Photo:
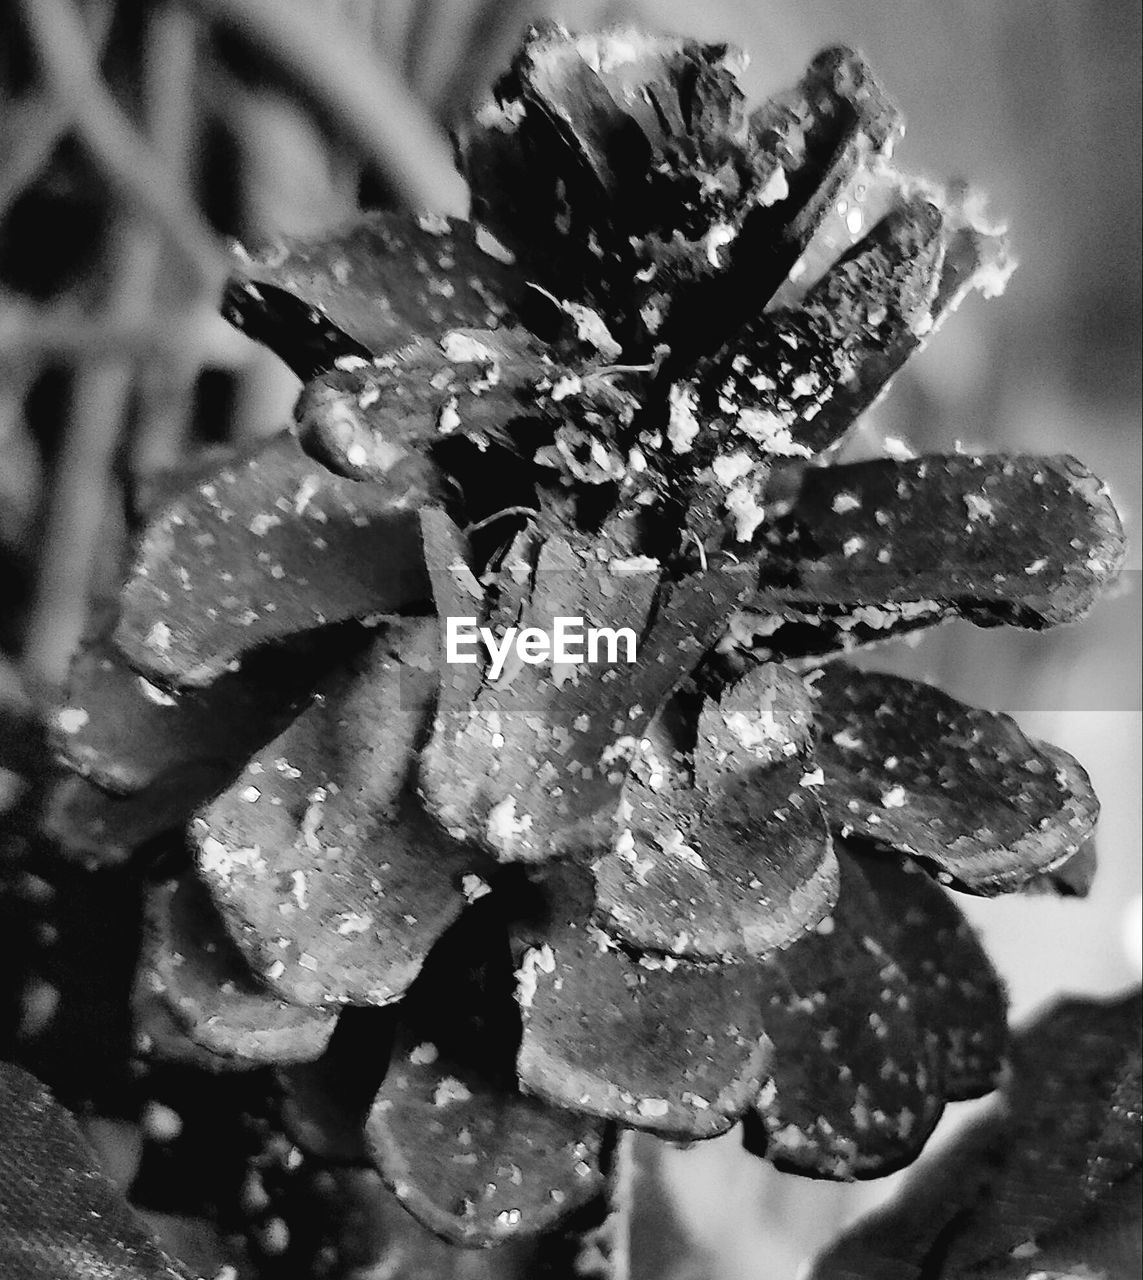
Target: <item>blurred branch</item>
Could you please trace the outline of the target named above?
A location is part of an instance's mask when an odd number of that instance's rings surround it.
[[[204,279],[220,285],[224,272],[224,260],[215,236],[202,217],[192,197],[124,115],[99,74],[92,48],[79,13],[70,0],[20,0],[23,16],[46,86],[69,113],[75,130],[100,163],[108,177],[131,202],[147,212],[160,223]]]
[[[20,102],[5,105],[4,136],[0,141],[0,218],[47,161],[69,126],[71,119],[69,111],[52,98],[41,95],[29,95]]]
[[[38,42],[61,37],[64,43],[39,56],[53,89],[73,58],[84,62],[88,80],[82,92],[96,95],[95,130],[117,153],[117,163],[132,153],[149,168],[142,176],[154,182],[160,174],[168,186],[158,205],[166,213],[155,222],[141,217],[133,199],[120,209],[104,252],[109,279],[103,321],[148,324],[165,263],[161,226],[213,284],[222,269],[222,255],[183,184],[194,66],[194,29],[183,12],[158,4],[146,15],[143,98],[148,136],[140,139],[121,114],[98,75],[76,13],[65,0],[26,0],[26,8],[50,19],[33,32]],[[84,627],[112,507],[114,457],[123,442],[140,366],[137,350],[129,358],[101,359],[84,347],[74,383],[72,405],[46,519],[35,598],[25,638],[26,669],[35,682],[50,687],[60,684]],[[155,426],[154,397],[142,396],[141,428],[145,433]],[[141,207],[156,213],[154,200]],[[77,118],[77,126],[84,137],[84,123]],[[96,152],[106,163],[106,149]]]
[[[120,442],[135,373],[134,361],[103,361],[87,356],[76,371],[65,437],[48,504],[35,597],[24,640],[25,670],[34,691],[45,693],[63,682],[71,655],[83,632],[97,559],[107,551],[105,534],[114,455]],[[107,317],[144,322],[151,305],[150,277],[154,261],[154,241],[151,230],[130,213],[120,213],[106,247],[107,272],[111,281],[105,306]]]
[[[142,66],[143,111],[152,146],[188,190],[194,185],[195,84],[198,67],[197,29],[194,16],[169,0],[155,9],[146,29]],[[193,387],[202,366],[203,349],[180,344],[170,349],[164,359],[139,365],[137,383],[139,410],[132,441],[132,473],[138,475],[175,463],[182,449],[193,407]],[[195,284],[181,279],[169,282],[165,293],[178,289],[176,298],[163,297],[163,304],[191,311],[197,303],[215,301],[201,297]],[[152,286],[152,305],[163,281],[156,277]]]
[[[240,367],[246,363],[246,351],[254,349],[249,340],[231,328],[209,304],[197,309],[134,317],[77,315],[73,311],[12,308],[0,309],[0,368],[7,372],[29,361],[131,358],[140,361],[159,359],[193,347],[201,363],[220,368]]]
[[[5,118],[0,122],[0,218],[47,161],[72,123],[72,112],[52,95],[28,94],[19,102],[5,104]],[[107,4],[90,4],[84,14],[94,57],[102,52],[111,24],[111,6]]]
[[[358,190],[362,166],[359,152],[341,139],[333,147],[322,133],[306,103],[254,88],[218,60],[202,59],[195,83],[200,116],[213,121],[224,130],[234,146],[237,189],[234,198],[236,224],[240,231],[253,230],[255,234],[321,235],[355,217],[359,209]]]
[[[433,69],[433,47],[439,41],[441,29],[449,15],[444,11],[449,7],[440,0],[421,0],[411,7],[402,55],[402,68],[406,82],[420,97],[427,97],[426,89],[434,87],[429,77]]]
[[[526,27],[542,7],[536,0],[484,0],[471,20],[462,56],[455,61],[451,73],[442,85],[435,86],[429,101],[441,117],[453,121],[464,115],[480,91],[487,87],[490,80],[507,68],[509,60],[519,44]]]
[[[467,207],[467,191],[453,164],[449,143],[393,69],[344,30],[335,28],[297,0],[187,0],[200,13],[232,29],[280,66],[388,176],[408,207],[463,215]]]

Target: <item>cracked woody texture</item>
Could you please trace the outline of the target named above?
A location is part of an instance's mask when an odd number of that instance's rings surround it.
[[[331,239],[239,249],[225,305],[232,321],[279,353],[305,381],[293,429],[196,472],[157,499],[111,622],[78,654],[56,738],[74,773],[56,791],[51,822],[65,845],[92,862],[122,860],[185,828],[193,857],[178,877],[153,889],[137,1002],[142,1051],[220,1071],[278,1063],[300,1145],[365,1155],[411,1215],[456,1245],[493,1246],[555,1228],[605,1191],[620,1129],[701,1140],[743,1121],[747,1146],[785,1170],[837,1179],[876,1177],[915,1159],[948,1101],[990,1092],[1006,1062],[1005,1000],[996,975],[946,890],[993,895],[1039,884],[1068,888],[1082,872],[1098,808],[1081,765],[1002,716],[966,707],[929,686],[850,666],[846,651],[955,617],[1037,629],[1080,619],[1119,569],[1122,529],[1103,485],[1071,457],[933,455],[832,462],[854,421],[969,292],[997,293],[1011,268],[1004,241],[969,192],[904,177],[889,162],[902,119],[859,57],[841,48],[820,54],[796,87],[750,112],[737,85],[735,51],[624,31],[573,38],[557,28],[536,31],[456,145],[472,194],[472,220],[376,213]],[[577,667],[510,665],[500,680],[441,661],[443,618],[548,628],[560,614],[638,632],[638,662]],[[349,1005],[386,1009],[369,1089],[341,1090],[329,1038]]]

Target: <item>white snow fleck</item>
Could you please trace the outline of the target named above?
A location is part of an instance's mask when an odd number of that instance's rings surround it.
[[[696,870],[707,872],[709,868],[701,856],[690,846],[685,841],[679,829],[674,829],[667,835],[660,834],[656,836],[656,841],[666,855],[676,857]]]
[[[661,568],[660,561],[653,557],[644,555],[611,560],[607,566],[613,574],[623,574],[655,572]]]
[[[669,1103],[666,1099],[656,1098],[643,1098],[638,1101],[636,1109],[639,1115],[645,1118],[661,1118],[667,1115],[670,1109]]]
[[[766,452],[779,456],[799,457],[812,457],[812,450],[794,441],[789,424],[778,414],[768,410],[745,408],[740,411],[736,423],[736,428],[761,445]]]
[[[883,446],[887,456],[900,461],[910,460],[916,457],[914,450],[901,439],[894,437],[884,437]]]
[[[495,363],[496,353],[486,345],[468,334],[454,330],[446,333],[440,340],[440,346],[447,360],[454,364],[477,363]]]
[[[89,715],[87,711],[81,708],[62,708],[56,714],[56,722],[63,733],[74,734],[81,730],[89,721]]]
[[[156,651],[165,652],[169,650],[171,645],[172,634],[168,625],[158,620],[149,630],[146,637],[146,643]]]
[[[301,870],[296,870],[291,873],[291,894],[295,900],[300,910],[305,910],[307,906],[307,889],[305,873]]]
[[[707,259],[712,267],[719,268],[723,265],[720,251],[728,245],[736,238],[737,229],[728,223],[718,223],[713,226],[704,238],[704,247]]]
[[[447,218],[435,212],[428,211],[420,213],[417,217],[418,226],[427,233],[436,236],[448,234],[451,228]]]
[[[177,705],[177,699],[140,675],[137,679],[140,690],[147,699],[155,705],[163,707],[173,707]]]
[[[299,516],[305,513],[312,499],[317,493],[321,486],[321,482],[317,475],[311,473],[305,477],[299,486],[294,498],[294,514]]]
[[[372,915],[352,912],[343,912],[338,918],[340,922],[335,931],[340,936],[349,936],[366,932],[374,924]]]
[[[991,523],[995,523],[995,513],[993,503],[985,496],[970,493],[964,495],[964,502],[967,509],[970,522],[985,520]]]
[[[633,28],[611,28],[600,34],[583,34],[576,39],[576,47],[583,61],[595,71],[606,74],[644,58],[658,55],[661,45],[660,41]]]
[[[733,487],[727,496],[724,504],[729,515],[734,519],[736,540],[742,542],[750,542],[759,526],[765,518],[765,510],[757,501],[752,488],[746,484],[738,484]]]
[[[713,473],[720,484],[729,489],[745,476],[753,469],[754,461],[746,451],[738,450],[731,454],[717,456],[711,464]]]
[[[507,265],[515,264],[515,254],[500,242],[487,228],[478,224],[475,230],[474,242],[481,251],[496,260]]]
[[[490,844],[498,850],[507,851],[532,827],[533,821],[531,815],[524,815],[518,819],[516,815],[516,799],[510,796],[502,800],[490,810],[485,831]]]
[[[233,849],[229,848],[215,837],[207,837],[202,843],[200,851],[199,866],[204,874],[228,881],[236,870],[244,870],[253,875],[259,875],[267,869],[259,846],[244,847]]]
[[[327,790],[319,786],[309,796],[306,810],[303,815],[300,830],[303,842],[311,852],[320,853],[323,849],[317,834],[322,818],[322,808],[328,796]]]
[[[600,757],[600,765],[606,768],[618,762],[626,762],[632,759],[639,745],[637,741],[633,736],[627,735],[619,738],[602,750]]]
[[[458,402],[456,396],[449,396],[440,409],[437,423],[439,432],[443,435],[451,434],[461,426],[461,419],[457,409]]]
[[[529,948],[525,953],[516,976],[516,999],[521,1008],[527,1009],[531,1007],[537,987],[539,973],[552,974],[556,966],[555,955],[550,945],[546,943],[538,947]]]
[[[772,205],[786,199],[789,193],[789,187],[786,174],[782,166],[777,166],[773,172],[761,188],[756,197],[757,203],[765,207]]]
[[[474,873],[467,873],[462,878],[461,884],[462,890],[468,902],[472,903],[485,896],[491,891],[489,885],[478,875]]]
[[[676,383],[669,389],[669,416],[667,436],[674,452],[680,454],[688,452],[700,430],[700,425],[695,412],[697,405],[697,401],[694,389],[687,384]]]
[[[281,518],[273,513],[260,513],[252,518],[248,527],[250,532],[258,537],[262,537],[272,528],[281,524]]]
[[[443,1108],[458,1103],[469,1101],[472,1096],[471,1091],[460,1081],[454,1077],[445,1076],[437,1084],[433,1097],[433,1106],[439,1108]]]
[[[638,884],[646,887],[648,874],[655,868],[655,861],[651,858],[639,858],[633,832],[628,828],[624,828],[616,840],[615,849],[616,855],[630,866],[634,877]]]
[[[567,398],[579,395],[583,389],[583,381],[579,376],[571,375],[561,376],[553,385],[549,393],[550,399],[554,402],[559,402]]]
[[[482,104],[475,112],[476,122],[483,128],[498,129],[496,130],[510,134],[525,117],[525,108],[522,101],[516,100],[502,103],[491,100]]]

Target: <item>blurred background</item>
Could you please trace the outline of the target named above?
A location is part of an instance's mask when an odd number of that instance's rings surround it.
[[[150,479],[198,447],[266,435],[286,424],[299,384],[283,366],[216,316],[226,238],[277,233],[319,235],[367,206],[401,201],[463,213],[465,194],[450,166],[446,133],[504,64],[530,20],[552,15],[576,30],[618,22],[741,45],[752,57],[744,82],[753,99],[787,85],[821,45],[842,41],[861,48],[905,111],[910,127],[896,158],[903,168],[968,179],[989,194],[992,213],[1009,223],[1021,267],[998,302],[968,301],[861,428],[865,445],[887,432],[921,448],[977,447],[1076,454],[1109,482],[1134,542],[1121,590],[1080,627],[1041,636],[948,626],[918,644],[879,650],[872,663],[932,678],[963,699],[1014,713],[1027,731],[1058,743],[1087,764],[1104,805],[1097,884],[1086,901],[1026,897],[982,904],[962,899],[1009,983],[1018,1018],[1060,991],[1118,991],[1139,976],[1141,698],[1139,609],[1140,413],[1140,5],[1137,0],[889,0],[863,6],[840,0],[553,0],[9,0],[0,14],[0,697],[53,689],[91,609],[114,588],[133,504]],[[687,1151],[645,1151],[636,1250],[640,1280],[793,1280],[803,1260],[849,1219],[890,1192],[892,1181],[842,1188],[779,1176],[742,1153],[734,1136]]]

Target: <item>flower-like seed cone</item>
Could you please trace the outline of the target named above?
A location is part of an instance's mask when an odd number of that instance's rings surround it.
[[[689,1140],[723,1133],[744,1116],[749,1148],[804,1175],[866,1179],[915,1158],[948,1101],[991,1091],[1006,1060],[1006,1017],[1000,982],[944,887],[990,896],[1054,877],[1086,854],[1098,807],[1081,766],[1001,716],[968,708],[928,686],[854,667],[839,654],[950,618],[1040,628],[1081,618],[1122,561],[1122,531],[1105,489],[1074,459],[961,455],[830,462],[856,418],[969,291],[998,292],[1010,267],[1003,238],[968,193],[901,177],[888,161],[901,119],[858,55],[827,50],[791,91],[751,112],[737,84],[734,51],[624,31],[579,37],[540,29],[456,143],[474,197],[471,223],[385,212],[321,243],[281,242],[241,256],[225,302],[229,317],[282,355],[306,379],[294,429],[229,459],[151,512],[111,630],[79,655],[55,736],[74,772],[54,796],[53,828],[79,858],[120,861],[170,830],[187,830],[195,860],[177,884],[156,888],[139,984],[140,1034],[149,1052],[223,1070],[277,1062],[293,1088],[296,1140],[319,1151],[347,1143],[432,1232],[469,1246],[551,1230],[606,1188],[619,1125]],[[564,617],[633,635],[633,661],[617,639],[591,662],[445,662],[447,623],[464,616],[486,627],[553,630]],[[345,1005],[391,1009],[368,1096],[340,1097],[332,1031]]]

